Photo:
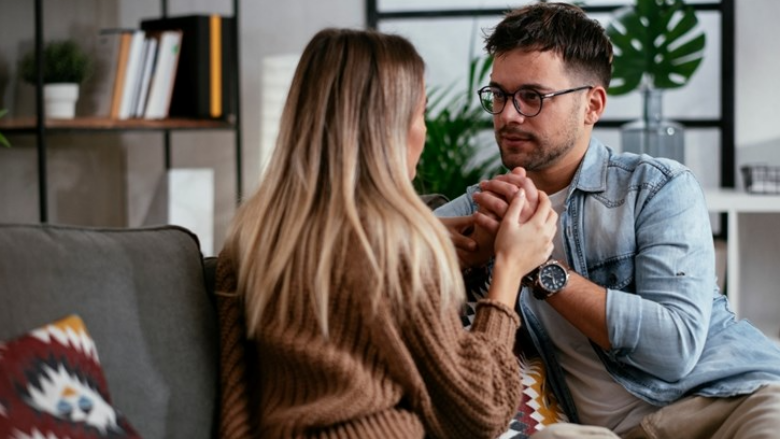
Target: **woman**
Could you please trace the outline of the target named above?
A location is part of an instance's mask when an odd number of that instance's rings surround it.
[[[556,217],[544,196],[536,215],[522,225],[517,218],[525,200],[521,194],[514,200],[497,236],[494,280],[486,300],[479,304],[470,333],[461,327],[458,312],[464,300],[464,289],[455,251],[445,228],[420,200],[411,183],[425,140],[424,63],[408,40],[371,31],[327,29],[314,36],[302,55],[286,102],[277,147],[258,191],[241,205],[218,262],[218,290],[224,295],[236,294],[242,299],[249,341],[257,353],[247,367],[251,403],[248,416],[262,437],[418,438],[493,437],[505,430],[520,398],[519,369],[511,348],[519,321],[513,309],[522,276],[543,262],[551,252]],[[223,382],[223,395],[231,396]]]

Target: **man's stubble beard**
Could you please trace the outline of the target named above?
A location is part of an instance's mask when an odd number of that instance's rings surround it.
[[[530,140],[535,144],[535,148],[529,153],[518,157],[517,153],[506,154],[504,149],[501,145],[500,135],[503,130],[512,131],[506,128],[496,133],[496,139],[498,144],[502,162],[506,168],[510,170],[518,167],[522,167],[528,172],[535,172],[543,170],[554,164],[574,148],[577,143],[578,136],[576,116],[572,113],[565,124],[565,131],[561,140],[555,143],[548,138],[540,138],[535,134],[523,131],[526,135],[530,136]]]

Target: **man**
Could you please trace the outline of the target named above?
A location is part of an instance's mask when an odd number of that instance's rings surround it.
[[[630,154],[617,154],[590,135],[606,106],[606,89],[611,78],[612,47],[602,27],[573,5],[541,2],[510,12],[486,39],[486,51],[495,58],[489,85],[478,91],[483,108],[494,116],[495,135],[504,165],[514,171],[468,189],[466,194],[435,211],[447,220],[464,266],[468,268],[490,267],[490,242],[511,196],[522,186],[530,203],[537,189],[547,193],[560,217],[553,255],[527,283],[517,305],[524,325],[545,363],[552,389],[572,422],[602,426],[625,438],[776,438],[780,427],[780,349],[747,322],[737,322],[716,285],[713,241],[706,203],[694,175],[678,162]],[[575,427],[570,437],[582,437]],[[463,230],[473,230],[466,239]]]

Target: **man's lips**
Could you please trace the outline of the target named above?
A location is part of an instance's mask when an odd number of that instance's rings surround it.
[[[531,137],[530,136],[510,135],[504,135],[500,138],[510,141],[530,141]]]
[[[534,136],[530,133],[509,129],[503,129],[499,131],[499,137],[503,140],[510,142],[526,142],[534,140]]]
[[[514,147],[518,147],[529,144],[533,141],[533,136],[522,134],[510,133],[500,134],[501,143],[507,146]]]

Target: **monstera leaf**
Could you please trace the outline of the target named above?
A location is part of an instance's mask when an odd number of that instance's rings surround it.
[[[475,92],[483,83],[492,65],[492,57],[482,58],[477,57],[470,62],[467,88],[464,91],[450,88],[434,87],[428,90],[428,108],[431,109],[426,115],[427,136],[425,146],[417,167],[417,175],[414,181],[415,186],[419,194],[442,194],[452,199],[464,193],[467,186],[474,184],[487,177],[498,173],[503,169],[495,145],[480,141],[479,133],[492,128],[492,118],[480,106]]]
[[[696,31],[698,20],[692,7],[684,5],[683,0],[636,0],[635,5],[622,8],[616,11],[607,28],[607,33],[614,47],[613,71],[613,79],[608,92],[613,95],[622,95],[644,85],[660,89],[676,88],[685,85],[699,66],[703,58],[703,52],[706,42],[704,32]]]

